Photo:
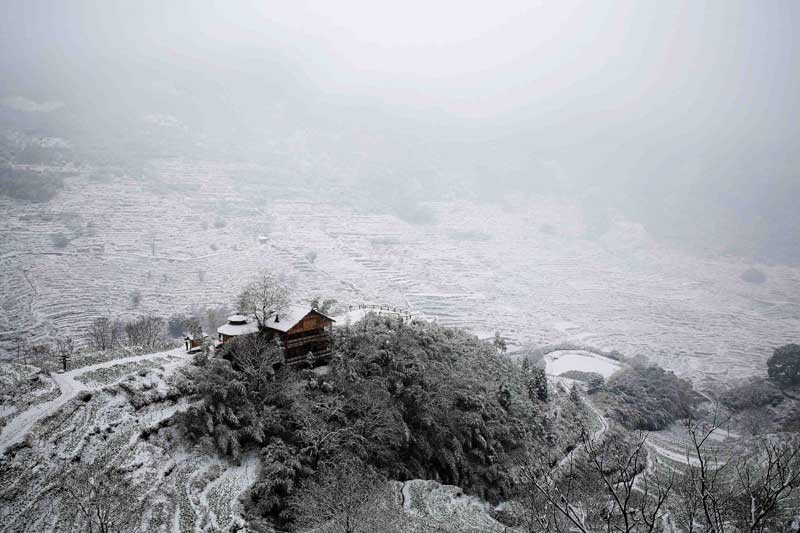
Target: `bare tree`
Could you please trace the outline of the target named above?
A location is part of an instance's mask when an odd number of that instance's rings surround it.
[[[499,331],[496,331],[494,337],[493,344],[499,355],[500,354],[505,354],[507,350],[507,344],[505,340],[501,335]]]
[[[288,303],[289,292],[284,281],[265,271],[255,280],[245,287],[239,296],[238,302],[239,312],[254,316],[258,322],[259,326],[263,328],[270,316],[274,313],[282,310]]]
[[[361,391],[359,395],[347,395],[336,392],[310,395],[303,401],[298,401],[293,408],[292,417],[297,429],[298,436],[305,445],[301,450],[306,456],[315,460],[325,461],[340,454],[345,449],[356,455],[364,455],[378,447],[403,439],[404,431],[403,422],[388,406],[391,399],[385,389],[372,385],[366,385],[370,389]],[[362,401],[366,397],[370,401]]]
[[[352,533],[385,531],[391,514],[396,506],[388,492],[386,480],[379,474],[356,458],[345,456],[324,464],[314,479],[308,481],[290,503],[296,515],[296,525],[303,527],[313,527],[315,531],[335,533]]]
[[[264,334],[257,333],[238,337],[228,344],[226,357],[230,359],[236,369],[241,371],[247,378],[247,382],[254,391],[261,393],[267,385],[274,380],[276,366],[284,362],[284,353],[273,339],[268,339]]]
[[[132,533],[139,530],[142,504],[137,499],[133,484],[120,473],[91,464],[80,464],[69,471],[61,488],[65,503],[76,512],[78,519],[81,523],[81,530],[90,533]]]
[[[616,433],[601,437],[590,436],[584,429],[581,434],[580,449],[553,468],[549,459],[545,457],[526,461],[520,470],[524,488],[521,500],[523,508],[522,521],[529,532],[556,532],[579,531],[586,533],[598,531],[636,533],[648,533],[660,530],[662,520],[666,513],[665,504],[674,484],[674,474],[666,474],[655,465],[655,459],[648,458],[645,446],[647,435],[639,432],[633,440]],[[649,460],[654,467],[648,475],[644,475]]]
[[[40,344],[31,345],[29,351],[30,354],[34,363],[40,365],[49,358],[52,352],[51,348],[49,344],[44,343]]]
[[[672,507],[676,522],[680,529],[688,533],[701,532],[749,531],[755,533],[784,530],[794,517],[790,504],[793,493],[800,488],[800,448],[797,441],[763,437],[754,441],[752,452],[721,460],[716,448],[708,445],[712,435],[728,421],[715,416],[709,424],[687,419],[685,423],[690,442],[687,459]]]
[[[23,364],[27,364],[27,359],[30,348],[30,344],[27,338],[28,337],[20,336],[15,337],[14,342],[16,357],[16,361]]]
[[[575,509],[572,503],[578,498],[577,480],[578,474],[574,458],[571,454],[556,478],[546,455],[524,461],[520,470],[522,485],[520,494],[517,499],[517,518],[524,530],[530,533],[546,532],[561,533],[576,529],[583,532],[587,531],[584,514],[581,510]]]
[[[146,349],[156,349],[162,341],[164,336],[164,322],[161,317],[147,316],[135,320],[125,325],[125,332],[128,338],[128,343],[131,345],[140,346]]]
[[[739,530],[757,533],[782,530],[795,518],[797,509],[792,503],[791,496],[794,491],[800,488],[800,447],[797,442],[780,442],[764,438],[757,442],[754,453],[749,457],[739,460],[735,466],[735,483],[737,487],[736,512],[732,518]]]
[[[319,296],[312,299],[310,302],[310,307],[324,314],[332,313],[337,303],[336,299],[329,298],[323,299]]]
[[[56,347],[56,354],[63,371],[66,372],[70,360],[71,360],[74,350],[74,343],[72,337],[57,337],[55,341]]]
[[[88,341],[90,346],[94,349],[100,351],[111,350],[119,341],[121,327],[119,323],[106,317],[99,317],[92,321],[87,332]]]
[[[676,490],[675,521],[681,529],[691,533],[698,531],[724,531],[726,520],[732,501],[731,487],[726,481],[729,464],[720,458],[716,449],[709,449],[706,445],[711,436],[729,420],[720,419],[716,411],[711,423],[704,423],[690,418],[684,421],[690,445],[687,451],[686,463]]]

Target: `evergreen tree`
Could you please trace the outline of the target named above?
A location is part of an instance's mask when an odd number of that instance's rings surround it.
[[[789,344],[775,349],[773,355],[767,362],[769,378],[780,385],[787,386],[795,385],[800,383],[800,345],[796,344]]]

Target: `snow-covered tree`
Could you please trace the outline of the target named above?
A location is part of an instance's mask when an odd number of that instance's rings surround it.
[[[289,292],[285,282],[269,272],[263,272],[260,276],[246,286],[240,294],[237,301],[239,312],[255,317],[260,327],[264,327],[270,316],[274,313],[282,310],[288,304]]]

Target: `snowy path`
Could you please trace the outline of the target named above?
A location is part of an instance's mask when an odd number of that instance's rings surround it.
[[[108,384],[94,386],[88,386],[75,378],[84,374],[98,369],[112,367],[117,365],[163,357],[176,356],[186,357],[183,348],[176,348],[171,350],[112,360],[80,368],[61,374],[52,372],[50,376],[62,392],[60,396],[51,401],[36,405],[20,413],[9,421],[2,429],[0,436],[0,455],[4,454],[9,447],[23,440],[35,423],[52,414],[78,395],[82,391],[90,391],[105,388]]]
[[[588,398],[584,398],[584,403],[596,416],[601,426],[594,432],[590,438],[591,442],[598,442],[610,427],[607,419]],[[583,443],[578,445],[563,458],[557,465],[556,469],[562,468],[566,464],[567,464],[584,445]]]

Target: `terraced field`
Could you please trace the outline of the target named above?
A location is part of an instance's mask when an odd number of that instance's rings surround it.
[[[79,460],[105,467],[113,467],[132,481],[131,501],[146,500],[150,502],[143,517],[147,531],[187,532],[226,529],[240,519],[239,496],[251,486],[257,477],[259,465],[255,454],[246,455],[239,464],[230,464],[214,454],[179,443],[173,434],[164,440],[161,435],[146,437],[145,433],[188,406],[186,399],[166,394],[164,398],[151,392],[166,392],[174,378],[174,371],[189,359],[179,350],[102,363],[63,374],[59,380],[62,401],[54,401],[50,408],[30,409],[20,414],[20,419],[30,418],[29,425],[20,424],[13,436],[4,431],[0,443],[1,469],[4,503],[0,510],[0,531],[28,531],[69,530],[73,514],[65,507],[58,487],[64,484],[65,467]],[[136,402],[137,394],[151,393],[149,402]],[[72,389],[78,382],[83,384],[80,390]]]
[[[656,469],[660,471],[660,479],[669,479],[670,473],[674,473],[676,487],[689,483],[688,477],[689,468],[699,469],[700,463],[693,450],[688,432],[682,424],[677,423],[666,430],[650,433],[647,440],[648,450],[652,455],[648,463],[648,469],[645,474],[652,480],[658,479]],[[704,444],[702,454],[707,467],[711,472],[719,469],[718,490],[724,490],[729,487],[740,488],[737,471],[737,461],[756,451],[754,437],[737,433],[726,424],[714,431]],[[800,508],[800,495],[795,491],[788,496],[780,499],[776,508],[794,517],[795,528],[800,518],[797,513]],[[671,506],[671,522],[677,526],[685,511],[679,498],[680,488],[678,488]],[[751,456],[750,461],[757,460]],[[765,461],[763,456],[758,460]]]
[[[118,176],[92,182],[84,175],[67,179],[65,191],[43,207],[0,199],[4,222],[0,229],[0,346],[9,351],[17,334],[29,332],[35,342],[60,331],[79,335],[94,316],[110,314],[126,317],[148,312],[165,316],[197,306],[229,304],[244,282],[261,269],[270,268],[291,278],[298,301],[322,294],[349,305],[367,302],[409,308],[414,314],[484,334],[500,331],[512,347],[570,342],[619,351],[628,356],[642,354],[702,385],[761,372],[773,347],[795,340],[800,327],[800,271],[785,266],[762,267],[769,279],[762,285],[745,284],[738,276],[748,265],[735,258],[696,258],[651,240],[641,228],[619,218],[601,239],[585,240],[581,213],[569,203],[539,198],[511,199],[502,205],[458,201],[430,204],[436,223],[416,226],[391,215],[349,207],[342,200],[360,196],[360,192],[320,187],[313,189],[281,181],[250,180],[256,168],[219,163],[172,160],[155,163],[152,178],[136,181]],[[61,249],[54,244],[52,235],[61,232],[73,239]],[[136,306],[131,294],[137,292],[142,298]]]
[[[24,397],[9,426],[0,435],[0,482],[3,504],[0,508],[0,531],[12,533],[34,531],[74,531],[76,510],[66,503],[62,487],[74,482],[69,471],[78,463],[91,464],[100,469],[110,469],[130,482],[126,506],[146,502],[141,517],[141,530],[170,533],[232,530],[242,525],[242,497],[257,479],[261,467],[257,451],[248,451],[235,463],[196,443],[184,442],[179,431],[168,423],[172,416],[190,406],[188,399],[177,395],[174,386],[178,369],[191,359],[180,349],[103,362],[51,376],[60,388],[58,399],[40,406],[27,406]],[[459,531],[501,531],[505,529],[490,517],[491,505],[463,494],[460,488],[422,480],[402,482],[391,482],[383,509],[397,524],[396,531],[428,531],[430,524],[460,524]]]

